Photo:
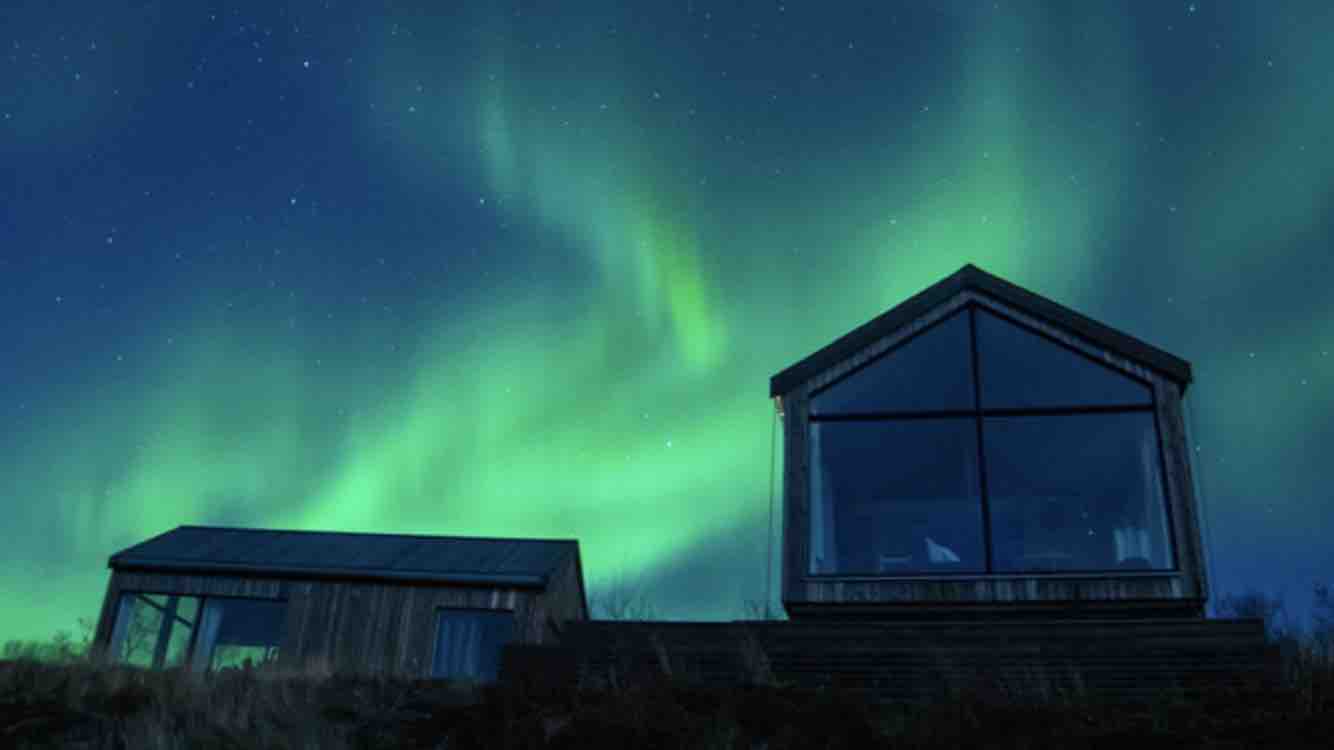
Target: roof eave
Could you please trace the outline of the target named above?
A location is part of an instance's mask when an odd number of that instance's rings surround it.
[[[234,575],[244,577],[381,581],[391,583],[437,583],[492,586],[511,586],[529,588],[546,588],[549,575],[473,573],[462,572],[454,573],[368,569],[319,568],[298,566],[265,566],[234,563],[212,563],[204,561],[179,561],[119,558],[114,556],[108,560],[108,567],[116,571],[131,572],[162,573],[177,575]]]

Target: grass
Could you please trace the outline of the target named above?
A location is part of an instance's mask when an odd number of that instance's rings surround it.
[[[670,672],[675,662],[665,648],[659,656],[668,676],[654,680],[584,680],[575,689],[543,695],[520,686],[340,675],[319,664],[297,674],[266,667],[200,674],[90,664],[83,656],[85,643],[58,636],[49,644],[7,645],[0,666],[0,747],[29,748],[408,748],[576,748],[610,746],[779,750],[783,748],[1104,747],[1125,750],[1127,742],[1194,747],[1325,747],[1334,729],[1334,660],[1329,648],[1330,620],[1319,615],[1309,636],[1277,624],[1271,600],[1253,595],[1223,602],[1230,616],[1265,616],[1273,641],[1284,646],[1285,673],[1281,684],[1245,692],[1219,692],[1193,697],[1167,695],[1148,705],[1113,704],[1097,700],[1060,676],[1034,672],[1019,684],[958,685],[934,702],[874,705],[841,688],[810,690],[777,684],[764,672],[762,655],[752,654],[756,685],[706,689]],[[642,620],[651,611],[642,606],[620,610]]]

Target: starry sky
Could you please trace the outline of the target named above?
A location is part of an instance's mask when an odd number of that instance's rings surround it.
[[[1187,407],[1204,498],[1215,595],[1255,588],[1286,595],[1290,613],[1305,618],[1313,582],[1334,580],[1334,495],[1326,478],[1334,417],[1334,4],[1314,2],[658,2],[54,2],[6,2],[0,21],[0,553],[0,638],[43,638],[99,611],[111,553],[180,524],[579,539],[589,591],[637,579],[662,618],[740,618],[743,600],[764,598],[774,412],[768,377],[969,262],[1182,357],[1195,366]]]

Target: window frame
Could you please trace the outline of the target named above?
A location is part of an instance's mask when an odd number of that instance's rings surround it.
[[[283,623],[278,634],[278,650],[282,653],[282,642],[286,637],[286,619],[289,601],[287,597],[274,598],[236,595],[222,595],[202,593],[188,593],[151,587],[147,588],[126,588],[118,590],[115,604],[112,609],[112,618],[107,634],[106,658],[117,666],[141,669],[176,669],[193,670],[200,623],[208,600],[236,600],[272,603],[282,607]],[[151,606],[162,611],[157,604],[148,600],[148,596],[160,596],[197,599],[198,603],[194,623],[187,623],[190,627],[190,634],[180,664],[166,667],[158,663],[155,656],[153,664],[148,666],[131,664],[111,652],[115,632],[121,609],[121,604],[126,596],[138,597]],[[175,619],[184,621],[179,614]],[[155,650],[160,648],[155,642]],[[212,671],[207,667],[202,671]]]
[[[1103,576],[1116,577],[1146,577],[1179,574],[1181,570],[1173,505],[1175,494],[1166,472],[1166,450],[1158,410],[1159,402],[1154,383],[1132,373],[1116,368],[1008,313],[971,299],[961,306],[962,310],[953,310],[879,354],[808,394],[807,403],[811,405],[818,394],[838,386],[847,378],[881,360],[920,336],[927,335],[939,324],[962,312],[968,316],[969,350],[974,392],[974,409],[919,411],[876,411],[822,415],[808,409],[805,428],[807,462],[814,462],[811,434],[816,423],[905,421],[970,417],[974,420],[984,560],[984,571],[975,573],[942,573],[916,572],[899,575],[867,573],[814,573],[810,553],[804,556],[804,577],[814,579],[859,579],[878,580],[1012,578],[1043,577],[1047,578]],[[1106,569],[997,571],[993,563],[992,525],[983,424],[988,417],[1029,417],[1137,413],[1152,413],[1170,567],[1145,570]],[[981,398],[981,382],[985,375],[984,363],[979,359],[976,317],[979,309],[1116,374],[1144,385],[1149,389],[1150,404],[1022,408],[983,408]],[[809,547],[813,544],[814,525],[809,522],[816,499],[812,490],[813,471],[808,471],[804,488],[809,510],[805,544]]]

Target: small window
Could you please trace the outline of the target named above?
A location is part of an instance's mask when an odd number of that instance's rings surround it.
[[[878,412],[968,410],[974,409],[973,386],[967,312],[960,311],[920,333],[862,368],[813,396],[810,409],[815,416],[855,413]]]
[[[514,619],[511,611],[455,609],[443,609],[438,614],[437,635],[431,677],[441,679],[475,680],[483,683],[497,680],[501,647],[513,639]]]
[[[190,665],[193,670],[217,669],[243,665],[248,659],[253,667],[276,660],[283,627],[284,602],[265,600],[184,596],[127,592],[121,595],[109,647],[109,657],[116,662],[151,668],[166,668]]]
[[[979,309],[976,313],[981,405],[985,409],[1017,409],[1054,407],[1147,405],[1152,403],[1151,391],[1148,386],[1104,365],[1098,363],[1059,344]]]

